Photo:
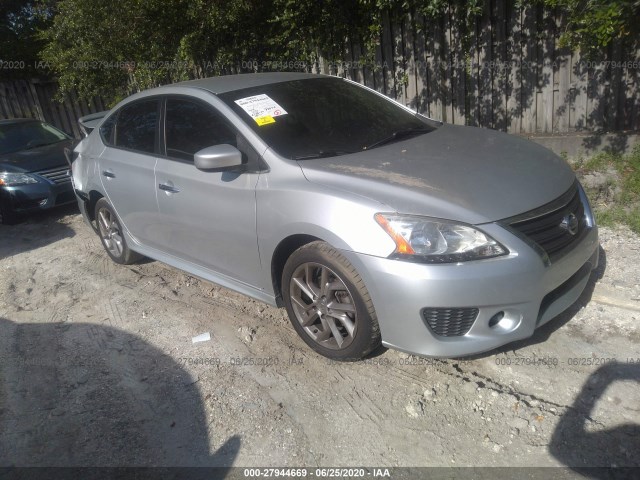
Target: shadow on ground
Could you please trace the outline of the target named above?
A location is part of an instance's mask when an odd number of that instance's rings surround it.
[[[584,467],[585,463],[593,465],[624,467],[640,467],[640,459],[637,454],[640,450],[640,424],[628,423],[605,429],[594,415],[597,402],[603,400],[606,389],[616,382],[630,381],[640,383],[640,364],[625,364],[611,363],[603,366],[590,375],[572,406],[561,418],[554,431],[549,447],[551,454],[560,461],[574,470],[590,478],[623,478],[614,476],[615,471]],[[617,401],[619,409],[633,410],[635,415],[638,406],[637,399],[616,397],[612,400]],[[628,472],[629,476],[624,478],[638,478],[636,472]]]
[[[28,217],[24,217],[19,223],[12,225],[0,225],[0,260],[23,252],[34,250],[66,238],[72,238],[75,234],[73,230],[62,221],[64,217],[78,213],[78,206],[73,204],[54,209],[35,213]]]
[[[59,467],[132,466],[206,466],[227,467],[233,464],[240,448],[240,437],[232,436],[216,453],[210,454],[206,412],[194,379],[170,357],[138,337],[114,328],[99,325],[58,323],[44,324],[17,323],[0,317],[0,465],[6,474],[6,467],[37,466]],[[217,471],[217,477],[222,477],[225,471]]]

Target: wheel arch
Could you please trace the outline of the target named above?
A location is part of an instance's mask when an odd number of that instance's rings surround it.
[[[313,235],[305,234],[293,234],[281,240],[274,250],[271,261],[271,273],[272,283],[277,307],[284,307],[281,288],[283,270],[286,263],[291,254],[301,247],[315,241],[324,241],[323,239]]]
[[[92,190],[89,192],[89,196],[88,200],[85,200],[86,215],[91,224],[92,228],[97,232],[97,228],[94,224],[95,220],[95,207],[97,203],[101,198],[106,198],[101,193],[96,190]]]

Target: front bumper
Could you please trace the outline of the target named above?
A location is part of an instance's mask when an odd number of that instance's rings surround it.
[[[591,271],[598,266],[599,245],[597,227],[591,227],[579,243],[561,258],[550,265],[529,245],[497,224],[482,225],[483,230],[509,249],[510,255],[485,260],[455,264],[428,265],[411,263],[349,252],[342,252],[359,272],[366,284],[373,301],[381,331],[383,344],[388,347],[424,356],[451,357],[470,355],[488,351],[508,343],[531,337],[536,328],[549,321],[574,303],[587,285]],[[437,336],[427,325],[421,313],[427,307],[444,308],[478,308],[476,319],[466,334],[459,336]],[[500,312],[504,312],[503,320],[493,327],[489,326],[490,319]]]
[[[7,211],[15,213],[29,213],[75,202],[75,197],[71,182],[67,182],[58,184],[41,182],[33,184],[14,186],[5,186],[0,188],[3,204]]]

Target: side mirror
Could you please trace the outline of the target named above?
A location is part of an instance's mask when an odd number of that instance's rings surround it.
[[[194,158],[195,167],[202,170],[216,170],[225,168],[234,167],[242,165],[242,154],[238,149],[228,144],[223,144],[214,146],[207,147],[195,153]]]

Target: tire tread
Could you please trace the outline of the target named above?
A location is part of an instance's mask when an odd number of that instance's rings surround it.
[[[340,360],[349,361],[359,360],[365,357],[378,347],[381,343],[381,334],[373,302],[362,278],[353,265],[336,249],[325,242],[319,240],[304,245],[294,252],[292,256],[300,252],[307,250],[314,250],[322,253],[322,254],[338,264],[348,273],[351,278],[349,279],[355,286],[366,308],[371,325],[371,334],[366,347],[360,354],[359,358],[344,358]]]

